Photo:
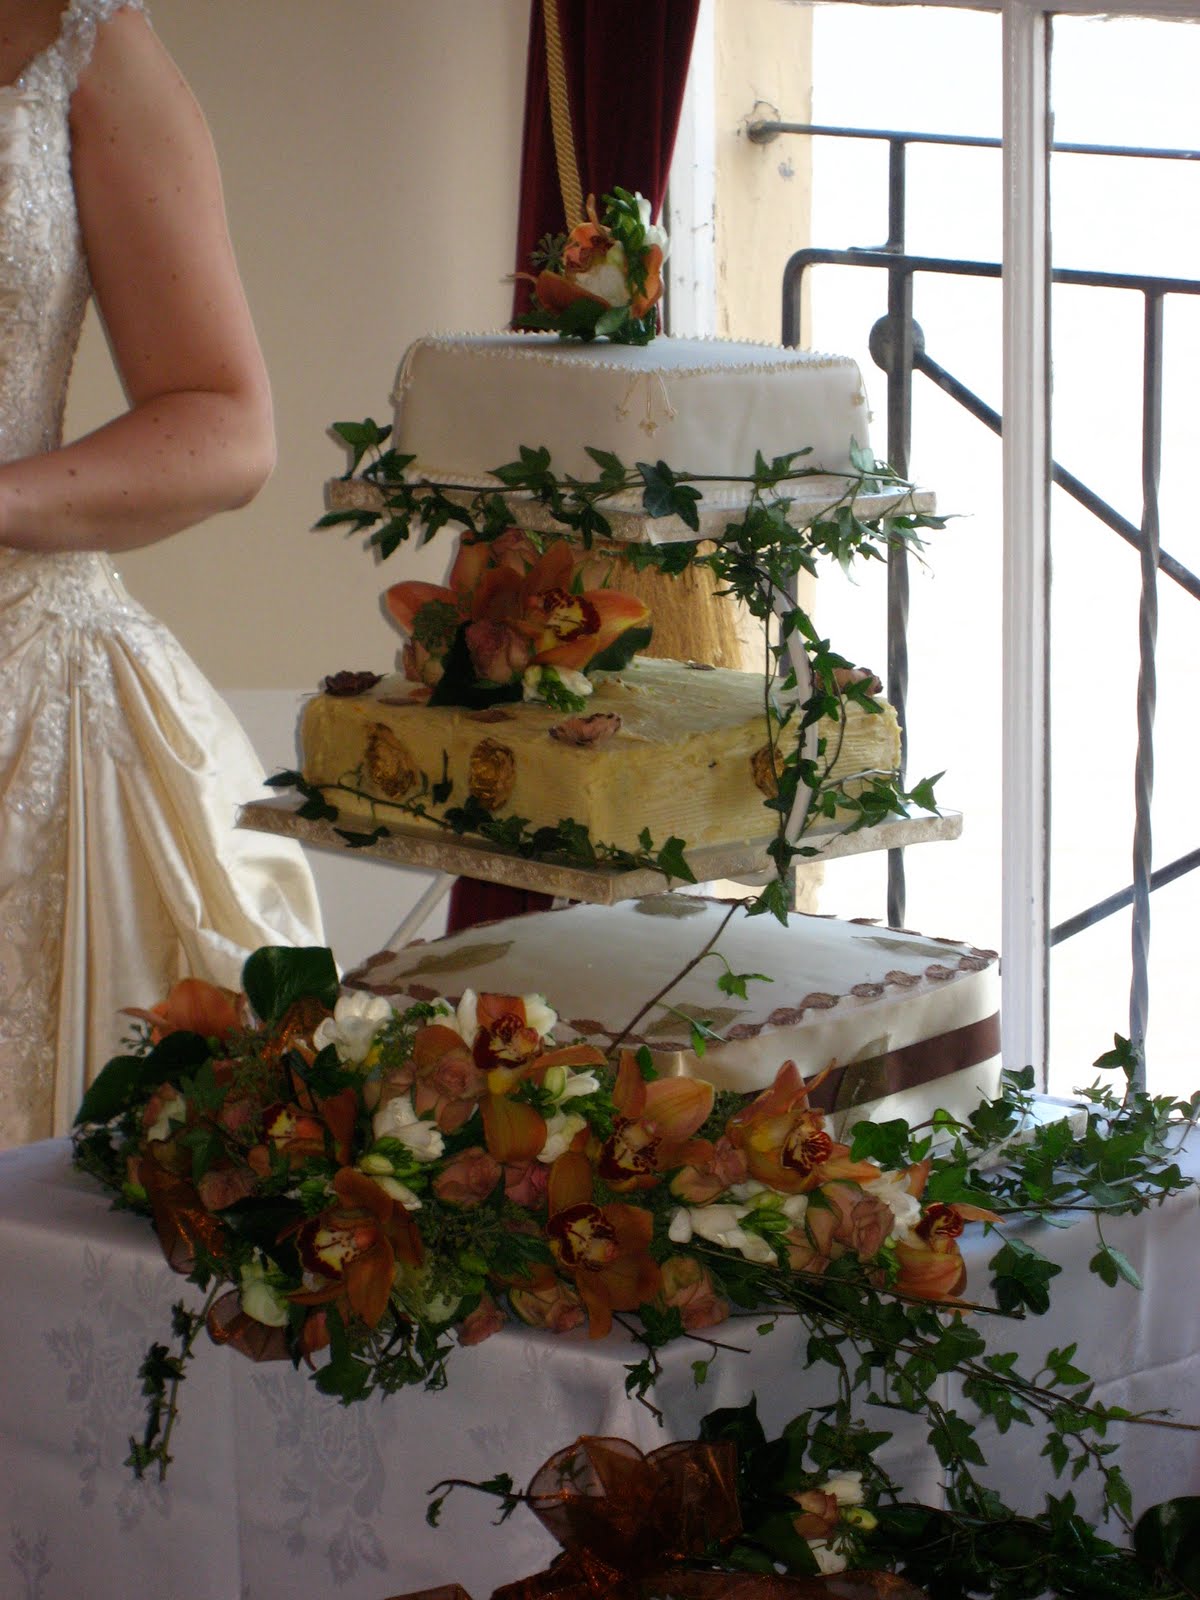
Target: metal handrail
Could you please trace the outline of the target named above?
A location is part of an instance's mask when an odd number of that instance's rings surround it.
[[[1142,565],[1139,622],[1138,744],[1135,765],[1135,814],[1132,884],[1057,925],[1049,934],[1052,946],[1132,904],[1130,1035],[1137,1046],[1144,1044],[1149,1006],[1148,966],[1151,892],[1200,867],[1198,849],[1153,872],[1150,810],[1154,768],[1153,728],[1156,694],[1157,575],[1160,571],[1200,601],[1200,577],[1160,547],[1158,506],[1162,432],[1163,305],[1167,295],[1200,296],[1200,280],[1061,268],[1052,272],[1053,283],[1131,291],[1141,294],[1144,303],[1142,468],[1143,514],[1140,526],[1126,519],[1085,483],[1058,463],[1052,463],[1053,481],[1106,526],[1139,550]],[[889,221],[887,244],[876,249],[799,250],[786,263],[783,284],[783,343],[799,343],[802,279],[808,268],[820,264],[875,268],[888,273],[888,312],[871,331],[871,354],[887,375],[888,457],[907,476],[910,444],[913,371],[920,372],[998,435],[1002,429],[1001,415],[925,352],[923,333],[912,317],[912,281],[918,273],[1000,278],[999,263],[912,255],[905,253],[906,151],[911,143],[1001,149],[999,138],[760,121],[748,127],[750,140],[761,143],[785,133],[875,139],[889,145]],[[906,552],[897,547],[888,564],[888,693],[904,726],[908,679],[907,629],[908,579]],[[1052,144],[1053,153],[1116,156],[1143,159],[1200,160],[1200,150],[1063,143]],[[905,893],[902,850],[888,852],[888,921],[903,926]]]

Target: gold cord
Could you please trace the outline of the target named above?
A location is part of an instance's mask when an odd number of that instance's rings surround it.
[[[542,0],[546,40],[548,82],[552,127],[560,191],[562,196],[566,226],[568,230],[583,218],[583,200],[573,133],[557,4],[557,0]]]

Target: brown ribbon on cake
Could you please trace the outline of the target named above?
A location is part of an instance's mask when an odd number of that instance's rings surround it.
[[[526,1498],[534,1513],[564,1549],[545,1571],[495,1589],[490,1600],[643,1600],[668,1593],[676,1600],[925,1600],[923,1593],[894,1574],[864,1571],[810,1578],[718,1571],[700,1565],[708,1551],[735,1538],[743,1527],[736,1492],[736,1447],[730,1442],[689,1441],[668,1445],[646,1455],[625,1440],[584,1436],[549,1459],[535,1474]],[[395,1600],[471,1600],[461,1586],[449,1585],[391,1598]]]
[[[1000,1018],[999,1013],[877,1056],[833,1068],[809,1098],[813,1108],[836,1113],[908,1088],[926,1084],[991,1059],[1000,1052]]]

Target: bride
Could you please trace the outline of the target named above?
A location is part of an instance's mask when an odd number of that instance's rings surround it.
[[[127,595],[107,556],[151,543],[252,498],[272,469],[274,444],[269,388],[227,236],[217,167],[202,115],[136,0],[0,0],[0,1146],[65,1132],[87,1081],[120,1043],[119,1007],[152,1005],[185,972],[235,987],[246,952],[258,944],[322,942],[312,882],[294,845],[233,830],[236,805],[256,792],[262,773],[238,724],[168,632]],[[62,445],[64,393],[89,292],[94,294],[129,402],[127,412],[90,435]]]

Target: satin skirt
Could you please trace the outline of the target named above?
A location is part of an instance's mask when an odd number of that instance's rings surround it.
[[[0,551],[0,1147],[68,1132],[86,1085],[130,1031],[121,1007],[154,1005],[175,979],[190,974],[236,988],[246,954],[263,944],[323,944],[313,880],[297,845],[234,828],[237,807],[261,794],[263,772],[238,721],[171,635],[128,595],[105,557],[97,555],[26,556]]]

